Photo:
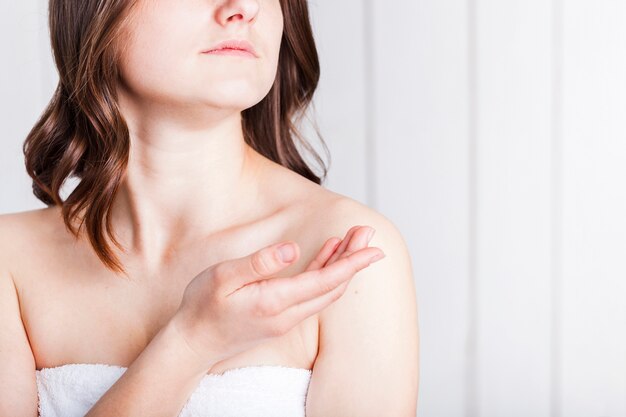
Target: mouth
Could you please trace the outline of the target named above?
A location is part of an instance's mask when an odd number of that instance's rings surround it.
[[[245,40],[239,40],[233,39],[227,41],[221,42],[206,50],[202,52],[203,54],[216,55],[228,55],[250,57],[258,57],[258,56],[252,44]]]

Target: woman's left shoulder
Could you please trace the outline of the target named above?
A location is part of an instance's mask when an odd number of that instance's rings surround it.
[[[308,212],[310,233],[315,234],[315,241],[322,242],[334,236],[344,239],[349,231],[356,226],[370,226],[376,231],[368,246],[380,248],[386,254],[385,258],[358,272],[350,282],[343,296],[332,305],[328,306],[320,315],[320,320],[328,319],[337,314],[344,315],[346,310],[360,311],[350,304],[359,304],[368,299],[369,308],[376,308],[407,296],[405,308],[416,301],[412,296],[415,291],[411,254],[404,235],[396,224],[382,213],[350,197],[324,189],[316,196],[311,194],[311,206],[315,208]]]
[[[356,226],[371,226],[376,232],[369,246],[378,246],[384,251],[388,249],[394,252],[399,251],[408,251],[405,238],[399,227],[389,218],[375,209],[353,198],[319,187],[309,198],[317,203],[312,204],[318,208],[308,215],[316,217],[314,222],[319,233],[326,237],[335,236],[343,238],[350,228]]]
[[[335,194],[334,198],[328,199],[318,222],[318,233],[328,236],[337,236],[342,238],[351,227],[361,225],[372,226],[376,231],[368,246],[380,248],[385,254],[385,258],[356,273],[339,298],[319,313],[319,351],[315,364],[307,402],[307,415],[315,416],[332,415],[414,415],[417,398],[419,365],[419,342],[416,293],[410,255],[404,237],[396,225],[384,215],[362,203],[348,197]]]

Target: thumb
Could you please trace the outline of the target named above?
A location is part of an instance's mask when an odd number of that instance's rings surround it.
[[[235,290],[250,283],[269,278],[289,266],[299,258],[300,254],[299,246],[294,241],[287,241],[265,247],[247,256],[235,259],[231,261],[228,270],[230,276],[226,278],[229,286],[233,286]]]

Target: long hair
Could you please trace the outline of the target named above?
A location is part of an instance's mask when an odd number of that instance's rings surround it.
[[[129,130],[117,103],[118,65],[124,43],[125,30],[132,21],[132,11],[138,0],[49,0],[49,26],[52,49],[60,80],[51,100],[25,140],[23,147],[26,169],[31,178],[34,195],[48,206],[61,206],[65,226],[77,239],[83,228],[95,252],[106,267],[116,272],[126,272],[108,243],[107,235],[120,250],[125,251],[113,234],[110,216],[112,202],[127,169],[130,143]],[[310,105],[319,80],[320,68],[306,0],[280,0],[284,21],[277,73],[272,88],[263,100],[242,112],[242,128],[246,142],[259,153],[318,184],[326,179],[328,169],[324,162],[298,131],[297,125]],[[323,171],[321,178],[311,170],[299,152],[298,143],[311,154]],[[62,186],[69,177],[78,178],[78,184],[63,202],[60,193]],[[314,127],[328,158],[328,149],[315,125]]]

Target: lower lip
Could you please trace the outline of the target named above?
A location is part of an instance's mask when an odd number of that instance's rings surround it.
[[[251,53],[249,52],[244,50],[232,49],[218,49],[220,50],[216,50],[205,52],[204,53],[204,54],[211,55],[230,55],[235,56],[252,57],[256,57]]]

